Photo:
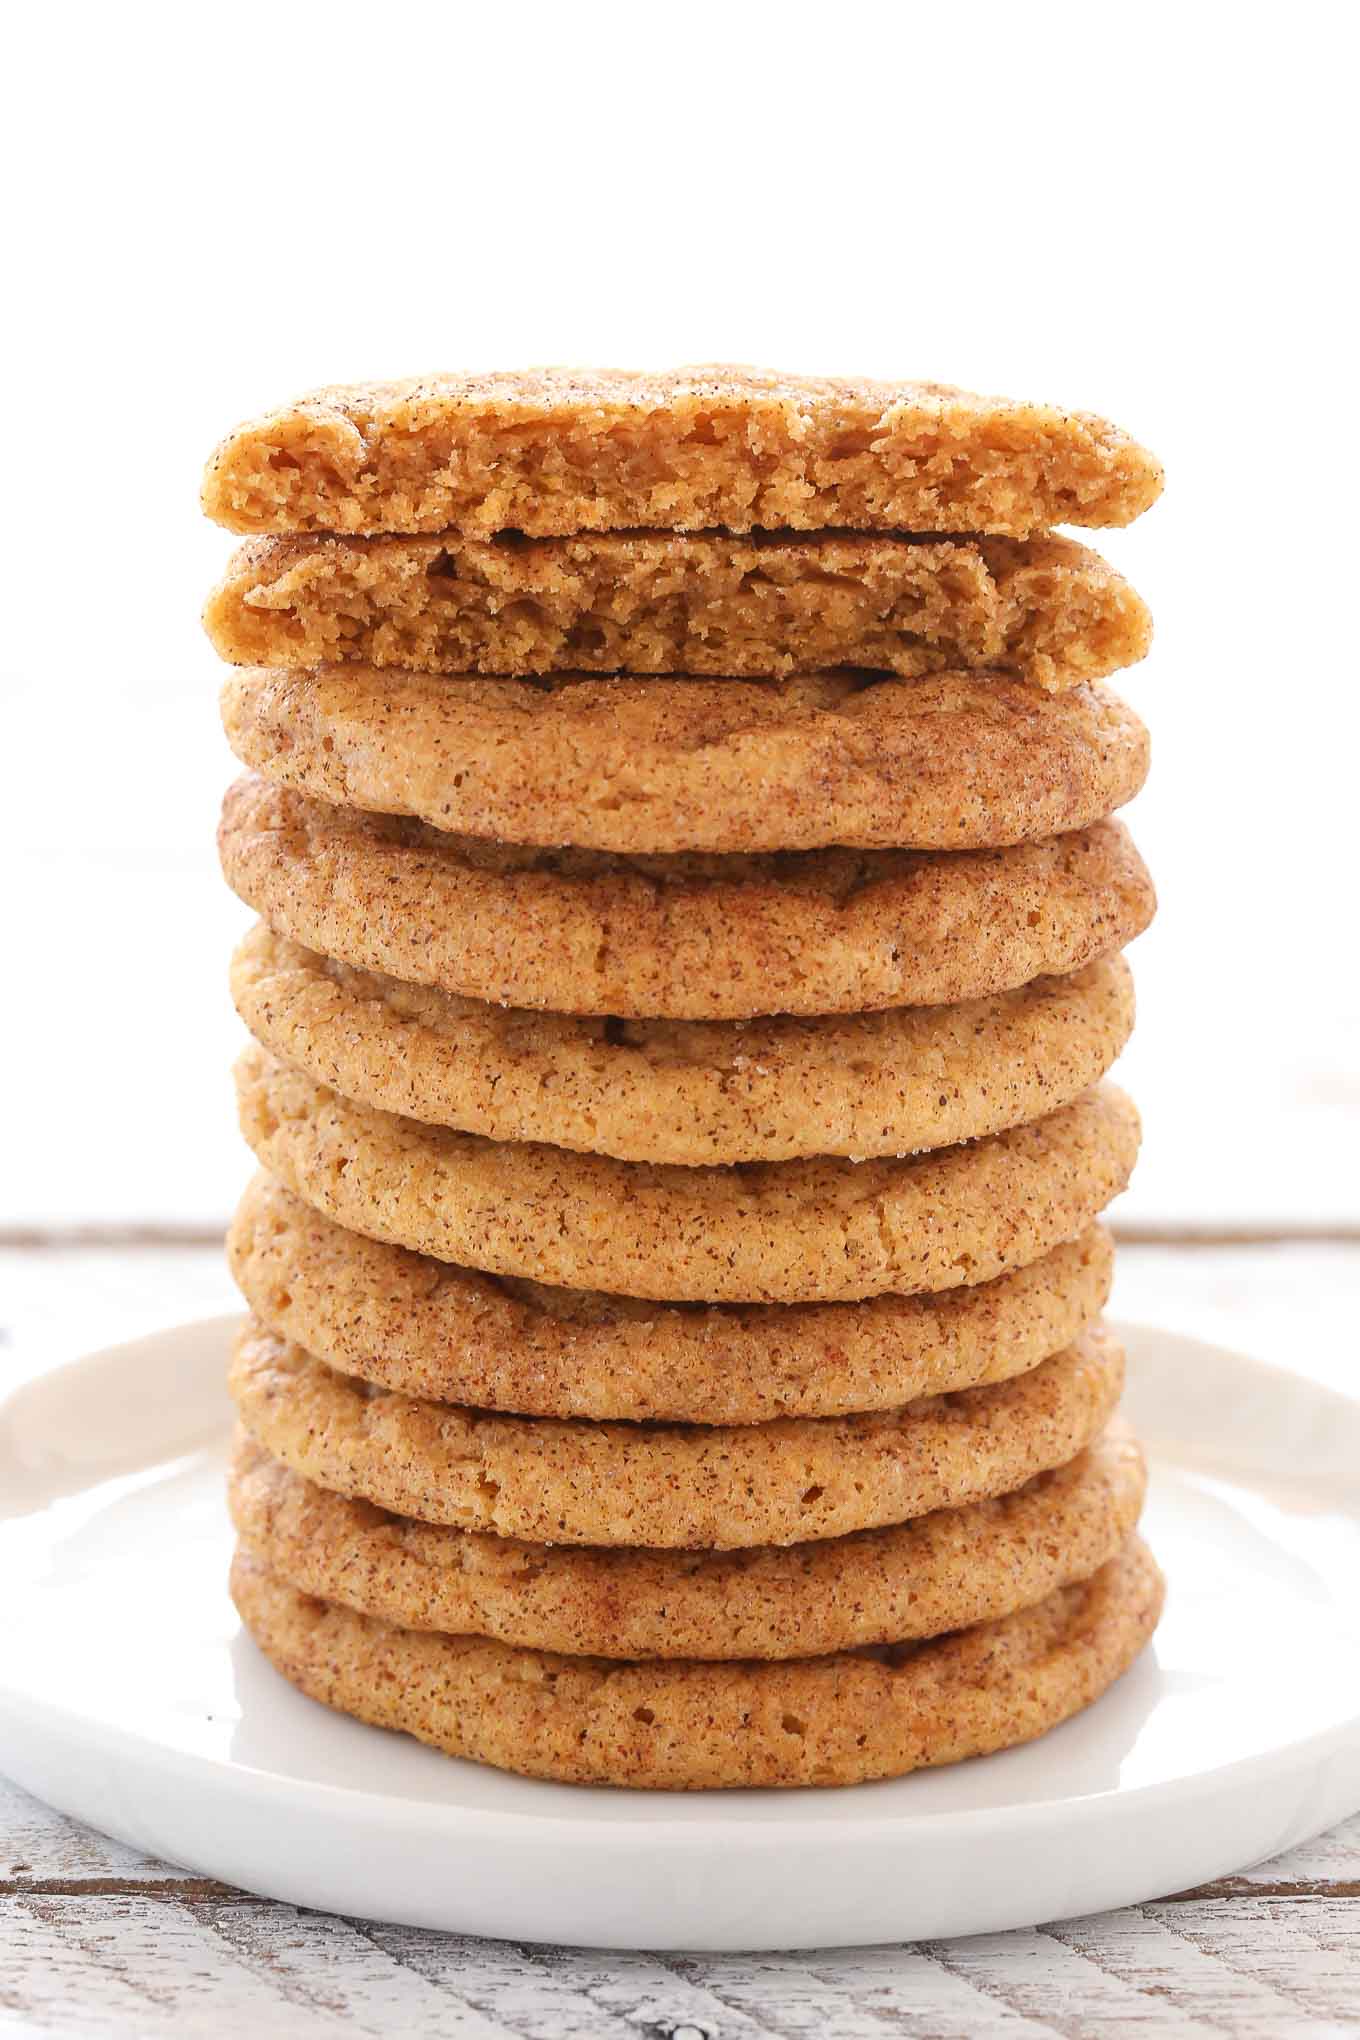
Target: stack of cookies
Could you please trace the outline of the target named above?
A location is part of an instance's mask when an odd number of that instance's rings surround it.
[[[667,376],[551,371],[323,390],[238,430],[209,463],[204,506],[246,542],[208,604],[229,739],[249,772],[228,793],[219,840],[226,879],[260,917],[234,958],[233,996],[254,1040],[237,1067],[242,1127],[261,1166],[230,1229],[231,1264],[251,1311],[231,1371],[242,1428],[231,1478],[237,1607],[267,1658],[315,1700],[461,1755],[540,1777],[664,1788],[849,1783],[1023,1742],[1093,1701],[1131,1663],[1156,1624],[1162,1583],[1136,1533],[1144,1466],[1117,1416],[1123,1356],[1101,1321],[1112,1265],[1099,1214],[1127,1181],[1139,1139],[1135,1110],[1104,1078],[1133,1023],[1125,947],[1152,918],[1153,889],[1116,811],[1145,778],[1147,733],[1102,679],[1147,649],[1147,612],[1117,572],[1051,526],[1126,524],[1161,488],[1152,457],[1100,419],[931,386],[824,382],[710,368]]]

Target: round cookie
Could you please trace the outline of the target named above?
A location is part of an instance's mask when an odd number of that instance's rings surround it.
[[[1134,1016],[1132,978],[1122,957],[1103,959],[1080,972],[953,1007],[902,1008],[874,1014],[729,1022],[618,1021],[511,1010],[353,969],[275,935],[261,922],[241,943],[232,962],[232,992],[238,1013],[259,1042],[283,1060],[360,1104],[501,1140],[544,1143],[631,1160],[696,1165],[835,1155],[898,1155],[958,1143],[1036,1119],[1077,1097],[1105,1074],[1126,1043]]]
[[[846,667],[910,676],[956,667],[1010,673],[1053,691],[1103,677],[1145,656],[1152,635],[1148,610],[1122,576],[1091,549],[1050,533],[1022,541],[983,537],[926,538],[905,534],[632,531],[507,542],[458,535],[263,538],[239,546],[204,610],[204,624],[220,656],[233,663],[300,667],[346,660],[419,671],[520,676],[551,672],[686,674],[757,678]]]
[[[1094,1326],[1069,1348],[1010,1381],[913,1403],[901,1410],[841,1418],[781,1419],[759,1426],[664,1426],[515,1417],[395,1395],[340,1374],[251,1321],[237,1341],[228,1383],[244,1427],[268,1453],[316,1485],[424,1521],[547,1543],[726,1549],[833,1538],[1002,1494],[1073,1458],[1105,1428],[1123,1381],[1123,1351],[1110,1333]]]
[[[1032,1608],[933,1641],[771,1663],[622,1663],[526,1651],[493,1641],[396,1628],[295,1591],[238,1553],[232,1572],[232,1595],[248,1633],[282,1675],[312,1698],[375,1725],[402,1730],[451,1754],[533,1776],[576,1782],[663,1789],[851,1784],[966,1758],[1030,1740],[1091,1703],[1130,1666],[1155,1629],[1165,1589],[1147,1547],[1135,1538],[1087,1582],[1059,1589]]]
[[[980,1284],[931,1296],[885,1295],[857,1303],[694,1307],[494,1278],[367,1238],[332,1223],[263,1172],[248,1187],[226,1236],[231,1273],[260,1321],[350,1375],[421,1398],[542,1416],[739,1424],[898,1408],[915,1399],[1011,1378],[1071,1343],[1099,1315],[1109,1296],[1113,1259],[1110,1236],[1098,1226],[1029,1265]]]
[[[438,830],[550,848],[571,844],[621,854],[800,851],[833,845],[954,850],[1006,846],[1090,825],[1133,798],[1148,773],[1148,732],[1116,695],[1099,684],[1049,696],[1006,676],[952,671],[908,681],[872,672],[829,672],[761,682],[680,677],[503,679],[387,672],[356,664],[294,670],[253,665],[230,672],[220,695],[224,728],[237,757],[273,780],[316,799],[424,821]]]
[[[1033,1124],[933,1153],[865,1162],[826,1158],[703,1169],[627,1162],[535,1144],[495,1142],[354,1104],[250,1045],[235,1065],[241,1130],[260,1162],[324,1215],[352,1230],[447,1261],[550,1284],[691,1302],[822,1302],[945,1289],[988,1280],[1082,1234],[1129,1179],[1139,1140],[1138,1116],[1124,1094],[1105,1084]]]
[[[317,1487],[268,1457],[249,1437],[239,1438],[229,1483],[230,1510],[243,1548],[263,1570],[300,1591],[402,1627],[485,1636],[525,1648],[611,1658],[790,1658],[933,1636],[1006,1615],[1091,1574],[1120,1550],[1137,1523],[1146,1483],[1142,1453],[1118,1423],[1073,1460],[1001,1498],[933,1512],[910,1523],[819,1542],[718,1553],[537,1544],[423,1523]]]
[[[227,792],[218,840],[227,882],[280,934],[354,966],[504,1005],[628,1017],[743,1018],[762,1013],[827,1014],[971,999],[1074,970],[1122,947],[1147,925],[1156,906],[1150,879],[1125,830],[1115,821],[1002,850],[943,852],[821,850],[759,856],[618,858],[592,851],[517,848],[443,834],[419,822],[328,805],[247,774]]]

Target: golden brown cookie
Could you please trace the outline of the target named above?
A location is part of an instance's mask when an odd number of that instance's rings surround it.
[[[1115,1408],[1123,1382],[1123,1352],[1111,1334],[1096,1326],[1063,1352],[1007,1382],[913,1403],[901,1410],[840,1418],[782,1419],[758,1426],[663,1426],[506,1416],[397,1395],[343,1375],[251,1320],[237,1342],[228,1380],[242,1423],[266,1452],[318,1486],[424,1521],[547,1543],[726,1549],[834,1538],[1006,1493],[1072,1458],[1100,1434]]]
[[[202,501],[208,516],[238,532],[439,532],[452,527],[483,538],[505,529],[541,536],[633,528],[700,530],[713,527],[1000,533],[1021,537],[1057,524],[1126,525],[1160,494],[1163,472],[1154,457],[1102,418],[928,383],[798,377],[745,367],[705,365],[663,373],[552,368],[478,375],[450,374],[320,389],[237,429],[216,450],[205,473]]]
[[[485,1640],[400,1629],[296,1592],[238,1553],[232,1572],[232,1596],[249,1633],[277,1671],[310,1697],[375,1725],[402,1730],[453,1755],[559,1781],[665,1789],[849,1784],[955,1761],[1031,1740],[1091,1703],[1130,1666],[1155,1629],[1165,1589],[1147,1547],[1135,1538],[1087,1582],[1059,1589],[1034,1607],[928,1642],[770,1663],[632,1663],[544,1654]]]
[[[1132,799],[1147,776],[1148,732],[1119,698],[1099,684],[1048,696],[1017,680],[952,671],[909,681],[847,672],[753,682],[688,678],[502,679],[380,672],[359,665],[288,670],[256,666],[232,671],[220,696],[224,726],[237,757],[278,783],[334,804],[417,818],[440,830],[551,848],[568,844],[621,854],[794,851],[834,845],[955,850],[1006,846],[1088,826]]]
[[[735,1424],[896,1408],[918,1398],[1012,1378],[1069,1344],[1098,1316],[1108,1299],[1113,1259],[1110,1237],[1100,1227],[993,1281],[932,1296],[887,1295],[852,1304],[720,1306],[663,1304],[488,1276],[373,1240],[334,1224],[262,1172],[249,1185],[227,1235],[232,1274],[255,1313],[270,1329],[352,1375],[414,1396],[534,1415]]]
[[[1072,971],[1121,948],[1147,925],[1156,906],[1151,881],[1123,826],[1113,821],[1010,849],[951,853],[828,850],[758,856],[616,858],[594,851],[519,849],[443,834],[421,823],[330,806],[247,774],[226,795],[218,843],[227,882],[282,935],[362,969],[502,1004],[614,1016],[729,1019],[774,1012],[817,1014],[956,1002]]]
[[[911,677],[948,667],[990,668],[1054,690],[1103,677],[1142,658],[1152,637],[1147,609],[1125,580],[1097,554],[1065,538],[923,538],[889,535],[629,531],[572,538],[476,540],[452,532],[426,537],[299,537],[251,540],[236,551],[204,611],[204,624],[219,654],[233,663],[299,666],[345,661],[431,672],[519,675],[558,672],[684,673],[756,678],[850,666]]]
[[[878,1014],[724,1022],[615,1021],[512,1010],[351,969],[290,942],[259,923],[238,947],[231,970],[236,1009],[255,1037],[279,1057],[358,1103],[503,1140],[540,1142],[627,1159],[696,1165],[828,1155],[893,1155],[949,1145],[1035,1119],[1075,1098],[1104,1075],[1128,1039],[1133,1021],[1132,978],[1122,958],[1108,958],[1069,977],[1042,979],[1013,992],[949,1007],[904,1008]]]
[[[317,1487],[274,1460],[242,1433],[229,1480],[230,1507],[242,1547],[263,1570],[300,1591],[402,1627],[486,1636],[520,1647],[610,1658],[790,1658],[939,1635],[1030,1606],[1058,1588],[1089,1577],[1120,1550],[1135,1527],[1145,1490],[1143,1454],[1118,1422],[1072,1461],[1004,1497],[933,1512],[903,1525],[810,1543],[715,1553],[539,1544],[418,1522]]]
[[[531,1143],[502,1143],[402,1118],[348,1101],[251,1045],[236,1063],[241,1130],[260,1162],[324,1215],[357,1232],[448,1261],[562,1286],[693,1302],[826,1302],[894,1292],[932,1291],[988,1280],[1082,1234],[1128,1180],[1140,1140],[1137,1113],[1122,1092],[1104,1085],[1039,1121],[971,1144],[888,1161],[814,1159],[707,1169],[625,1162]]]

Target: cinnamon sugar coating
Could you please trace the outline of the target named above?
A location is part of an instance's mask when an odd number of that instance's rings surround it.
[[[951,1762],[1031,1740],[1090,1704],[1130,1666],[1157,1626],[1165,1588],[1148,1549],[1135,1538],[1087,1582],[1057,1590],[1035,1607],[931,1641],[773,1663],[627,1662],[546,1654],[487,1640],[400,1629],[295,1591],[239,1553],[232,1572],[232,1597],[251,1636],[282,1675],[310,1697],[375,1725],[402,1730],[447,1753],[535,1777],[653,1789],[845,1785]]]
[[[501,1140],[538,1142],[630,1160],[704,1165],[825,1155],[890,1156],[955,1144],[1035,1119],[1071,1101],[1104,1076],[1126,1042],[1133,1023],[1132,976],[1122,958],[1108,958],[1068,977],[1040,979],[1014,991],[949,1007],[903,1008],[877,1014],[723,1022],[618,1021],[508,1009],[352,969],[277,937],[261,922],[236,949],[230,980],[237,1010],[258,1041],[285,1062],[360,1104]]]
[[[330,806],[247,774],[227,792],[217,841],[227,882],[281,935],[358,968],[510,1006],[633,1018],[734,1019],[772,1012],[819,1014],[957,1002],[1074,970],[1123,947],[1149,923],[1156,905],[1151,880],[1124,828],[1116,821],[1001,850],[951,853],[825,850],[761,855],[615,857],[593,851],[525,849],[441,833],[421,823]]]
[[[1110,1236],[1096,1226],[1030,1264],[982,1283],[933,1295],[885,1295],[852,1303],[694,1306],[555,1287],[453,1265],[344,1229],[262,1172],[247,1188],[227,1235],[231,1272],[257,1318],[273,1332],[321,1357],[337,1370],[415,1397],[534,1415],[735,1424],[896,1408],[918,1398],[1013,1378],[1074,1341],[1108,1301],[1113,1260]]]
[[[1108,1083],[1031,1125],[940,1151],[890,1160],[809,1159],[716,1169],[630,1163],[531,1143],[503,1143],[410,1120],[347,1101],[251,1045],[235,1066],[241,1129],[260,1162],[324,1215],[356,1231],[461,1265],[551,1284],[680,1301],[817,1302],[940,1290],[990,1279],[1084,1233],[1129,1178],[1140,1137],[1132,1102]]]
[[[302,1350],[249,1321],[236,1344],[228,1384],[244,1427],[266,1452],[318,1486],[418,1520],[540,1542],[712,1550],[803,1543],[909,1520],[935,1509],[1011,1492],[1039,1473],[1067,1463],[1104,1430],[1123,1383],[1123,1350],[1109,1332],[1093,1326],[1070,1347],[1010,1381],[915,1402],[898,1411],[731,1427],[598,1423],[503,1415],[398,1395],[338,1374]]]
[[[248,667],[231,672],[220,696],[224,727],[237,756],[275,782],[338,805],[419,818],[435,829],[550,848],[568,844],[623,854],[807,850],[834,845],[955,850],[1004,846],[1082,828],[1110,814],[1138,792],[1148,769],[1148,732],[1126,704],[1099,684],[1047,697],[1021,682],[987,674],[941,673],[908,682],[869,674],[818,674],[758,683],[687,678],[492,680],[335,666],[306,670]]]
[[[1146,1482],[1142,1452],[1117,1422],[1074,1459],[1002,1497],[931,1512],[905,1524],[807,1543],[719,1553],[540,1543],[419,1522],[317,1486],[270,1457],[246,1434],[239,1435],[229,1482],[231,1511],[243,1547],[262,1568],[298,1590],[404,1627],[493,1637],[510,1645],[609,1658],[790,1658],[943,1634],[1032,1605],[1057,1588],[1088,1578],[1120,1550],[1137,1522]]]

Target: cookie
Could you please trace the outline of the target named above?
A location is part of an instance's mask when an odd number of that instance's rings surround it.
[[[1156,906],[1151,881],[1123,826],[1113,821],[1011,849],[951,853],[825,850],[760,856],[620,858],[585,850],[516,849],[438,832],[419,822],[331,806],[247,774],[227,792],[218,840],[227,883],[282,935],[362,969],[496,1003],[611,1016],[730,1019],[772,1012],[819,1014],[958,1002],[1074,970],[1121,948],[1147,925]]]
[[[632,1160],[698,1165],[829,1155],[894,1155],[952,1144],[1033,1120],[1069,1102],[1104,1075],[1125,1044],[1133,1023],[1132,978],[1122,958],[1108,958],[1069,977],[1042,979],[1015,991],[950,1007],[901,1008],[878,1014],[724,1022],[617,1021],[516,1011],[358,971],[295,945],[259,923],[237,949],[230,974],[236,1009],[255,1037],[281,1059],[359,1103],[502,1140],[540,1142]]]
[[[1147,776],[1146,728],[1116,696],[1099,684],[1051,696],[1004,677],[949,672],[910,681],[846,672],[763,681],[557,677],[537,681],[380,672],[360,665],[281,670],[255,666],[231,672],[220,695],[224,728],[237,757],[278,783],[324,801],[422,820],[437,830],[549,848],[572,845],[619,854],[798,851],[833,845],[957,850],[1006,846],[1088,826],[1132,799]]]
[[[355,1231],[444,1260],[545,1283],[687,1302],[831,1302],[891,1292],[933,1291],[988,1280],[1082,1234],[1128,1180],[1139,1144],[1138,1118],[1129,1100],[1112,1086],[1102,1086],[1037,1122],[964,1145],[906,1158],[859,1162],[824,1158],[708,1169],[624,1162],[531,1143],[501,1143],[403,1118],[350,1102],[251,1045],[236,1063],[241,1130],[261,1164],[326,1216]]]
[[[272,1330],[352,1375],[413,1396],[533,1415],[736,1424],[897,1408],[918,1398],[1012,1378],[1073,1341],[1108,1301],[1113,1258],[1110,1236],[1097,1226],[1032,1263],[988,1282],[931,1296],[886,1295],[854,1304],[692,1307],[487,1277],[346,1231],[261,1172],[247,1189],[226,1237],[231,1272],[255,1314]]]
[[[772,1663],[630,1663],[538,1653],[491,1641],[397,1628],[296,1591],[238,1552],[232,1571],[232,1596],[249,1634],[278,1671],[309,1697],[378,1726],[402,1730],[447,1753],[539,1778],[664,1790],[851,1784],[963,1759],[1029,1741],[1093,1702],[1131,1665],[1156,1628],[1165,1588],[1148,1549],[1135,1538],[1087,1582],[1058,1589],[1034,1607],[935,1640]]]
[[[538,537],[623,529],[862,529],[893,532],[1030,534],[1054,525],[1123,526],[1160,494],[1163,473],[1155,458],[1103,418],[926,383],[796,377],[745,367],[705,365],[664,373],[556,368],[479,375],[453,374],[319,389],[237,429],[216,449],[206,469],[201,500],[207,515],[236,532],[463,532],[482,538],[507,529]]]
[[[260,539],[238,548],[204,610],[204,623],[219,655],[233,663],[298,666],[355,660],[379,668],[516,676],[555,672],[696,674],[757,678],[851,666],[912,677],[948,667],[990,668],[1054,690],[1103,677],[1142,658],[1152,638],[1147,609],[1123,578],[1097,554],[1067,539],[931,538],[885,535],[629,531],[574,538],[476,540],[451,532],[429,537]]]
[[[718,1549],[802,1543],[909,1520],[931,1511],[1011,1492],[1042,1472],[1067,1463],[1105,1428],[1123,1387],[1123,1352],[1111,1334],[1095,1326],[1067,1349],[1010,1381],[913,1403],[900,1410],[840,1418],[780,1419],[760,1426],[662,1426],[507,1416],[400,1396],[338,1373],[250,1320],[236,1343],[228,1384],[244,1427],[265,1451],[316,1485],[419,1520],[546,1543]]]
[[[238,1441],[229,1483],[230,1510],[244,1550],[266,1572],[300,1591],[402,1627],[483,1636],[538,1650],[615,1658],[792,1658],[934,1636],[1029,1607],[1058,1588],[1089,1577],[1121,1549],[1137,1522],[1146,1483],[1142,1453],[1118,1423],[1073,1460],[1006,1496],[930,1513],[906,1524],[812,1543],[715,1553],[539,1544],[423,1523],[317,1487],[273,1460],[245,1434]]]

